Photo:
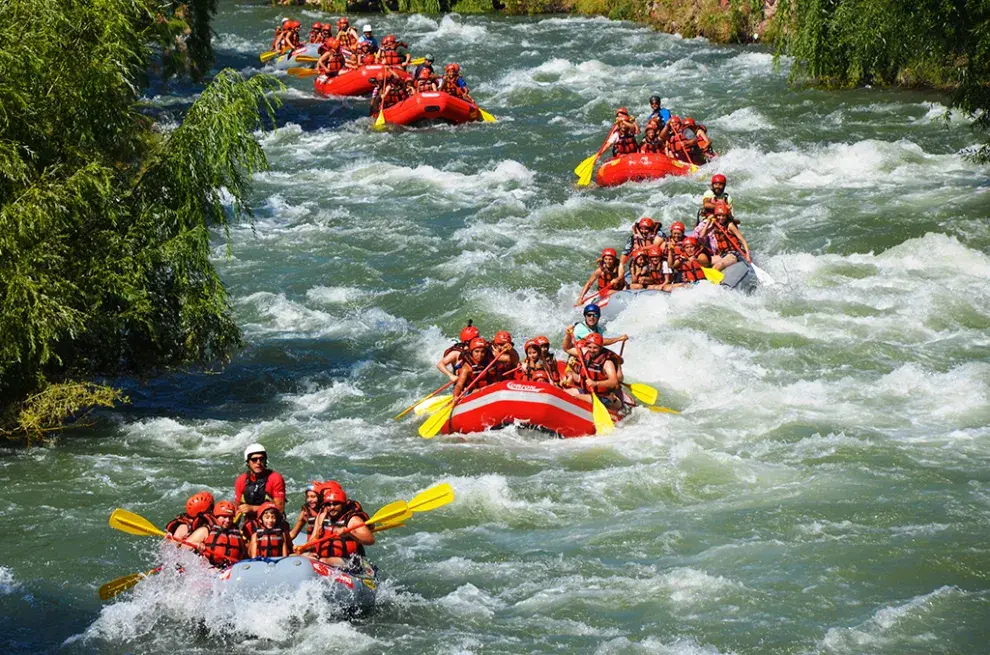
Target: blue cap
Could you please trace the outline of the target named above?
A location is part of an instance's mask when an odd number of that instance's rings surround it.
[[[600,307],[593,303],[592,303],[585,306],[583,314],[587,315],[588,314],[592,314],[600,317],[601,313]]]

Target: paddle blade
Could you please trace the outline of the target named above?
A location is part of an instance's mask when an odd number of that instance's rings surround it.
[[[647,406],[649,410],[655,412],[659,413],[680,414],[679,410],[675,410],[668,408],[657,406]]]
[[[376,131],[380,131],[384,129],[386,124],[384,113],[384,108],[379,113],[379,114],[373,126]]]
[[[419,493],[412,499],[408,502],[409,509],[416,513],[430,511],[450,503],[454,500],[455,497],[453,488],[447,483],[443,483]]]
[[[478,107],[480,114],[482,118],[483,122],[496,122],[496,118],[491,114],[484,110]]]
[[[658,398],[659,394],[656,389],[648,385],[640,383],[633,383],[627,386],[635,398],[648,405],[654,405]]]
[[[268,52],[261,53],[259,57],[261,62],[265,63],[269,61],[280,54],[276,51],[266,51]]]
[[[722,272],[712,268],[703,267],[702,269],[706,279],[714,284],[720,284],[724,279],[724,275]]]
[[[609,435],[614,429],[614,423],[604,405],[598,397],[592,394],[593,408],[593,417],[597,435]]]
[[[776,280],[767,272],[759,267],[754,263],[750,263],[760,283],[766,286],[773,286],[777,284]]]
[[[110,516],[109,521],[110,526],[116,529],[126,533],[144,536],[164,536],[167,534],[155,526],[149,521],[141,516],[123,509],[119,508],[114,510]]]
[[[599,156],[598,154],[595,154],[582,161],[574,170],[574,172],[578,177],[577,186],[586,186],[590,183],[594,169],[595,164]]]
[[[386,523],[390,522],[394,523],[404,521],[412,516],[412,512],[405,501],[399,500],[388,504],[380,509],[370,518],[364,523],[367,525],[378,523]]]
[[[415,415],[420,416],[427,414],[431,414],[442,407],[446,403],[451,401],[453,396],[449,394],[445,394],[437,397],[425,400],[415,407],[414,411]]]
[[[431,439],[437,435],[450,418],[453,410],[454,402],[449,402],[432,415],[422,424],[418,430],[419,435],[423,438],[427,439]]]
[[[393,523],[381,523],[376,525],[372,528],[372,532],[376,533],[387,530],[404,527],[406,525],[402,522],[397,523],[391,522]]]
[[[136,573],[116,579],[101,586],[98,591],[101,600],[106,601],[111,599],[133,587],[141,580],[153,574],[158,572],[158,569],[153,569],[147,572]]]
[[[304,67],[293,67],[286,70],[288,74],[295,77],[301,77],[299,78],[314,76],[319,72],[314,68]]]
[[[302,63],[315,63],[320,60],[316,57],[304,55],[299,55],[294,58],[295,61]]]
[[[422,64],[426,61],[425,57],[419,57],[410,60],[409,65],[413,65],[417,66]]]

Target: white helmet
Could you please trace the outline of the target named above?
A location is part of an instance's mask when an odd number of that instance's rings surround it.
[[[287,17],[283,17],[281,22],[283,25],[291,20]]]
[[[372,32],[372,28],[370,24],[365,24],[363,27],[362,31],[365,32]]]
[[[255,443],[248,445],[244,452],[244,459],[246,463],[252,454],[264,454],[267,458],[267,452],[265,448],[262,444],[258,443]]]

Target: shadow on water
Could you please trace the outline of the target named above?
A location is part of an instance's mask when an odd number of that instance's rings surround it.
[[[83,606],[57,593],[47,591],[34,593],[19,588],[10,594],[0,595],[0,616],[17,617],[17,621],[6,621],[0,640],[0,650],[4,653],[49,653],[62,650],[65,640],[84,631],[94,621],[96,606],[87,602]]]

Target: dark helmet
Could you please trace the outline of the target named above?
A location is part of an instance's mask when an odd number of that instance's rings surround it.
[[[652,95],[649,100],[650,103],[656,102],[658,104],[662,104],[662,100],[660,96],[656,95]]]

